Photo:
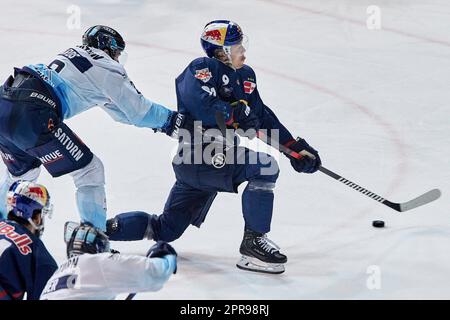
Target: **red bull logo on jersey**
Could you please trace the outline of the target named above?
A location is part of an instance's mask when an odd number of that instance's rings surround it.
[[[27,255],[32,252],[32,250],[30,246],[33,242],[30,237],[26,234],[20,234],[16,232],[15,231],[15,226],[9,224],[4,221],[0,221],[0,236],[4,236],[8,239],[12,241],[22,255]]]
[[[256,83],[249,81],[244,81],[244,90],[246,94],[251,94],[253,92],[256,87]]]
[[[195,78],[196,78],[204,82],[205,83],[209,81],[212,77],[212,73],[209,70],[209,68],[203,68],[205,69],[197,70],[196,71]]]

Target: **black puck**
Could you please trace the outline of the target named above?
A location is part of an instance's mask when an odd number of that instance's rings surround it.
[[[376,220],[372,222],[373,227],[379,228],[383,228],[385,226],[385,222],[381,220]]]

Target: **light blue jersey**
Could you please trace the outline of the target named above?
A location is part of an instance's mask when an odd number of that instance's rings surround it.
[[[25,66],[47,83],[53,90],[54,96],[58,97],[62,121],[70,118],[95,106],[101,107],[116,121],[141,127],[146,127],[165,132],[170,123],[170,119],[175,112],[145,98],[135,87],[129,78],[123,66],[111,58],[103,51],[85,46],[71,48],[60,54],[48,65],[38,64]],[[76,195],[76,201],[82,222],[91,222],[94,226],[106,230],[106,204],[104,167],[100,159],[94,155],[90,163],[83,167],[68,172],[73,178],[77,188]],[[19,176],[13,176],[7,171],[6,175],[0,184],[0,199],[4,199],[11,182],[21,179],[30,179],[34,181],[38,178],[40,170],[35,168]]]
[[[135,87],[121,64],[110,58],[104,51],[84,46],[71,48],[60,54],[47,66],[43,64],[30,65],[26,66],[38,73],[54,90],[56,94],[60,99],[62,106],[62,114],[64,119],[68,119],[95,106],[100,106],[116,121],[137,126],[158,129],[164,128],[168,123],[172,111],[160,105],[145,98]]]

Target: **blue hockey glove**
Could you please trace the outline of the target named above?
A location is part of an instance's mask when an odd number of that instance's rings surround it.
[[[292,167],[298,172],[308,173],[312,173],[316,172],[319,168],[321,164],[321,160],[317,151],[313,148],[303,139],[297,137],[297,140],[293,140],[285,144],[285,146],[294,151],[298,153],[304,150],[310,153],[315,156],[315,159],[306,155],[299,159],[293,157],[289,155],[287,155],[290,160]]]

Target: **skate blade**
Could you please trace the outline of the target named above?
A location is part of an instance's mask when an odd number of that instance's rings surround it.
[[[249,271],[265,273],[274,274],[279,274],[284,273],[285,269],[283,264],[267,263],[255,258],[243,255],[237,263],[236,266],[240,269]]]

